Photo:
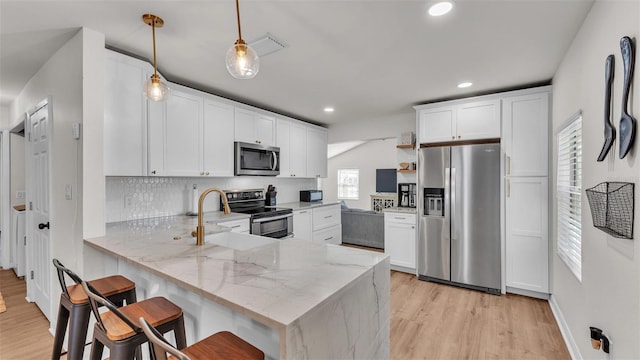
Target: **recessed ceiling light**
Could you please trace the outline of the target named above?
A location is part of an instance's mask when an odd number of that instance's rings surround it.
[[[334,108],[332,107],[328,107],[330,106],[324,108],[324,112],[330,113],[334,112]]]
[[[459,88],[467,88],[473,85],[471,82],[464,82],[459,84],[456,86]]]
[[[439,2],[431,6],[428,11],[429,15],[434,16],[439,16],[443,15],[447,13],[452,9],[453,5],[451,2],[444,1],[446,2]]]

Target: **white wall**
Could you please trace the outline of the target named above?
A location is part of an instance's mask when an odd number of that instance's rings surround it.
[[[14,134],[10,134],[10,188],[11,206],[20,205],[25,205],[25,198],[17,198],[17,191],[25,191],[25,141],[24,137]]]
[[[10,116],[10,108],[11,107],[7,106],[0,105],[0,130],[3,129],[7,129],[9,125],[10,121],[9,122]]]
[[[580,351],[576,356],[593,359],[606,359],[606,353],[592,349],[589,338],[589,326],[600,327],[613,342],[610,359],[640,359],[640,251],[637,221],[634,231],[635,240],[624,240],[611,237],[593,227],[588,203],[583,190],[582,218],[582,283],[577,280],[556,253],[557,229],[555,200],[552,218],[553,257],[552,294]],[[553,80],[553,118],[552,127],[554,134],[563,122],[578,110],[583,110],[583,189],[592,187],[603,181],[626,181],[638,184],[640,169],[638,158],[640,142],[636,139],[634,150],[624,159],[618,159],[617,140],[605,161],[598,163],[596,159],[603,144],[604,66],[606,57],[610,54],[615,54],[615,74],[612,105],[613,111],[612,121],[617,129],[619,124],[623,73],[619,41],[625,35],[637,39],[639,30],[640,3],[636,1],[597,1],[594,5],[564,58]],[[636,54],[636,70],[632,89],[631,110],[632,115],[639,116],[640,93],[638,89],[638,58]],[[553,140],[553,192],[555,188],[557,146],[555,136]],[[637,188],[635,206],[640,204]]]
[[[395,137],[405,131],[415,131],[416,125],[416,118],[415,111],[409,106],[406,113],[397,116],[375,119],[369,119],[343,123],[331,124],[328,128],[328,141],[330,144],[348,141],[379,139],[390,137]]]
[[[82,146],[80,142],[72,138],[71,125],[75,123],[83,123],[83,116],[91,117],[102,116],[103,110],[100,104],[92,100],[101,96],[103,65],[97,59],[104,54],[104,36],[91,30],[81,29],[77,34],[57,51],[30,80],[12,105],[12,113],[17,114],[27,111],[50,95],[53,108],[50,169],[50,220],[51,224],[50,237],[51,257],[60,259],[65,265],[82,273],[83,228],[82,189]],[[50,282],[51,290],[50,320],[55,319],[58,297],[54,295],[59,289],[55,272],[51,270]],[[68,183],[73,188],[73,196],[71,200],[65,200],[65,187]],[[99,62],[93,66],[84,61],[84,58]],[[91,205],[102,207],[104,199]],[[88,98],[86,106],[96,106],[93,110],[85,107],[85,98]],[[103,187],[99,194],[104,193]],[[97,90],[96,94],[89,93]]]
[[[397,138],[391,138],[384,140],[373,140],[332,158],[328,162],[328,177],[321,180],[321,188],[324,194],[324,198],[328,200],[337,200],[337,173],[338,169],[354,168],[359,169],[359,200],[344,200],[349,207],[365,209],[370,209],[370,195],[375,193],[375,170],[382,168],[398,168],[397,154],[396,150]],[[398,132],[396,128],[391,136],[396,136]]]

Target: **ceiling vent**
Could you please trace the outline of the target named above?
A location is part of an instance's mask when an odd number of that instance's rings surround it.
[[[278,39],[273,35],[267,32],[266,34],[256,39],[249,42],[248,45],[254,49],[260,57],[276,52],[288,47],[288,44]]]

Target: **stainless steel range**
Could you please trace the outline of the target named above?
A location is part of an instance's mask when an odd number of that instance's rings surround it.
[[[250,189],[246,190],[225,190],[228,203],[232,212],[251,214],[251,234],[281,239],[284,238],[293,237],[293,216],[292,209],[287,208],[269,207],[265,206],[265,191],[262,189]]]

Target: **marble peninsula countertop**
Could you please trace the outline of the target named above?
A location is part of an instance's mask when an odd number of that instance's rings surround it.
[[[211,223],[244,218],[239,214],[222,215],[218,212],[205,215],[206,231],[211,233],[205,237],[205,245],[198,247],[190,234],[198,219],[194,217],[176,216],[106,224],[106,236],[84,240],[86,245],[140,267],[180,286],[241,313],[272,328],[283,329],[312,309],[319,306],[334,294],[356,281],[375,266],[387,260],[388,255],[340,246],[293,239],[276,240],[258,236],[230,232],[225,228]]]

